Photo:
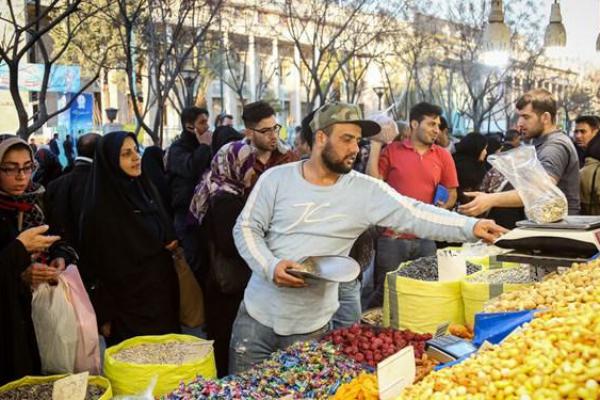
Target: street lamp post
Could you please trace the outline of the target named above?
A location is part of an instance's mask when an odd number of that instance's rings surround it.
[[[378,98],[378,110],[381,110],[382,108],[382,98],[385,93],[385,87],[381,86],[377,86],[373,88],[373,89],[376,94]]]
[[[186,95],[185,99],[186,107],[189,107],[193,105],[193,100],[194,96],[193,95],[194,90],[195,72],[190,68],[184,68],[181,72],[184,82],[186,90]]]

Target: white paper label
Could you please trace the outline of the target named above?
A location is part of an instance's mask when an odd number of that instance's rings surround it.
[[[71,375],[54,382],[52,397],[53,400],[85,400],[87,392],[88,380],[89,372],[83,372],[83,373]]]
[[[414,351],[413,346],[408,346],[378,364],[377,369],[377,373],[379,392],[379,396],[381,400],[394,399],[399,396],[403,389],[413,383],[416,376],[416,371]]]
[[[449,281],[456,281],[461,279],[466,276],[466,260],[462,253],[445,249],[437,250],[438,272],[438,279],[440,282]]]

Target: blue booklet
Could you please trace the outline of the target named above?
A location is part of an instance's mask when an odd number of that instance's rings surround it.
[[[449,197],[449,193],[447,188],[440,184],[438,184],[436,190],[433,202],[434,205],[438,205],[439,202],[445,203],[448,201]]]

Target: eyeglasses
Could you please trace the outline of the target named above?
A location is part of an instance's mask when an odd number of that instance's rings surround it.
[[[33,173],[36,169],[36,165],[34,164],[30,164],[23,167],[13,166],[0,166],[0,171],[6,175],[8,176],[15,177],[21,174],[22,173],[27,176],[32,175]]]
[[[281,129],[281,125],[277,124],[275,126],[267,128],[259,129],[251,129],[254,130],[254,131],[264,135],[269,134],[277,134],[279,133]]]

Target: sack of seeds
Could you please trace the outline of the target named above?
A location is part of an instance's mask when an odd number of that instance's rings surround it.
[[[548,223],[557,222],[565,218],[568,213],[568,204],[565,195],[554,183],[537,158],[535,148],[528,145],[523,145],[515,149],[503,153],[491,155],[488,159],[491,165],[497,169],[516,189],[524,205],[526,215],[528,219],[537,223]]]
[[[464,324],[464,308],[462,302],[460,280],[440,282],[438,275],[437,256],[431,256],[403,263],[397,270],[387,274],[384,287],[383,326],[398,329],[407,329],[419,333],[434,333],[439,325],[446,322],[457,324]],[[467,275],[478,271],[482,268],[467,261]]]
[[[517,290],[532,285],[535,281],[531,274],[529,267],[519,265],[515,267],[494,269],[487,270],[479,272],[467,277],[461,281],[461,290],[464,307],[465,320],[469,325],[474,323],[475,314],[483,311],[485,303],[489,300],[503,293]]]
[[[55,381],[64,378],[69,375],[54,375],[50,376],[26,376],[18,380],[8,383],[0,388],[0,400],[19,400],[24,399],[47,400],[52,400],[53,385]],[[89,376],[88,383],[86,400],[108,400],[113,398],[112,388],[110,382],[105,378],[101,376]]]
[[[141,336],[126,340],[106,350],[104,360],[104,374],[110,381],[115,395],[136,395],[145,391],[154,378],[156,380],[153,395],[159,397],[173,391],[182,381],[188,383],[198,376],[208,379],[216,378],[216,369],[212,341],[208,341],[189,335],[170,334],[159,336]]]

